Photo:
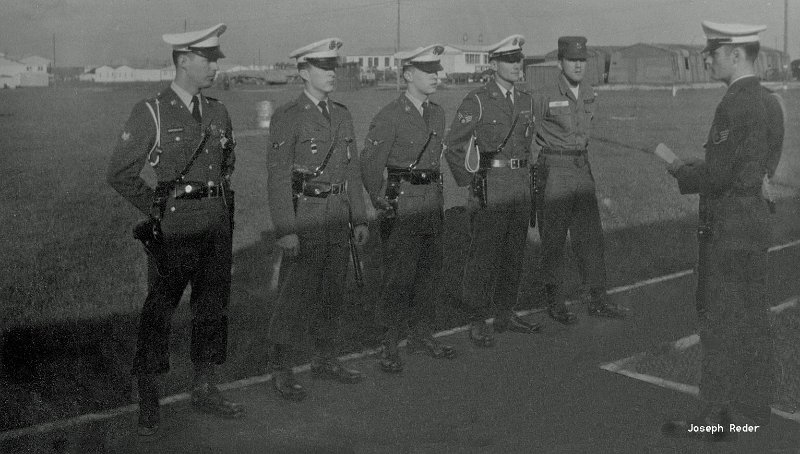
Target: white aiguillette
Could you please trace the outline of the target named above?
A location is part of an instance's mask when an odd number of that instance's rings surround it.
[[[659,143],[655,149],[654,154],[669,164],[673,163],[678,158],[672,150],[663,143]]]

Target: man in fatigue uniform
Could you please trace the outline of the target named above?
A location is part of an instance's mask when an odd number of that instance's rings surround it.
[[[223,23],[205,30],[164,35],[163,40],[172,45],[176,76],[170,87],[152,98],[139,102],[134,108],[115,147],[106,176],[110,185],[144,214],[160,219],[162,241],[157,254],[148,257],[150,286],[142,311],[133,373],[137,378],[140,405],[138,432],[142,435],[152,435],[157,431],[160,418],[157,376],[169,370],[170,321],[187,284],[191,284],[192,333],[191,358],[196,369],[191,402],[197,408],[226,418],[243,415],[243,408],[224,399],[214,381],[215,366],[225,361],[228,329],[227,312],[231,281],[232,195],[230,181],[234,163],[232,127],[227,110],[218,100],[202,95],[201,90],[212,86],[217,72],[217,59],[225,57],[219,49],[219,36],[227,29]],[[140,177],[140,171],[148,162],[159,180],[154,190]],[[176,181],[194,155],[195,159],[181,180]]]
[[[699,247],[697,305],[703,354],[700,393],[705,407],[694,420],[669,421],[664,427],[665,434],[687,436],[691,423],[699,426],[722,424],[725,430],[712,436],[716,440],[730,439],[731,410],[737,410],[761,426],[768,424],[774,383],[772,361],[772,340],[767,297],[768,248],[771,240],[769,204],[762,195],[762,184],[766,185],[774,173],[781,155],[784,131],[782,107],[777,96],[761,85],[753,67],[760,48],[758,34],[767,27],[735,24],[722,24],[704,21],[702,25],[707,37],[706,62],[713,78],[724,82],[728,88],[717,108],[705,147],[705,159],[674,160],[667,169],[677,179],[681,194],[699,194]]]
[[[536,174],[537,185],[543,185],[543,203],[537,204],[542,250],[542,267],[549,316],[565,325],[577,322],[577,316],[568,309],[563,299],[564,249],[568,231],[576,255],[584,286],[588,287],[588,311],[590,315],[620,318],[625,316],[625,308],[607,302],[603,236],[596,196],[594,178],[591,171],[587,150],[591,123],[596,106],[596,95],[591,87],[583,82],[587,60],[586,37],[568,36],[558,38],[558,56],[561,73],[556,83],[544,87],[534,95],[534,112],[537,118],[535,148],[539,152]]]
[[[403,76],[408,85],[407,90],[378,113],[370,125],[361,157],[361,166],[364,185],[381,217],[380,226],[384,262],[383,287],[378,309],[378,321],[386,330],[383,356],[379,363],[382,370],[391,373],[400,372],[403,367],[398,350],[398,342],[406,324],[410,324],[411,331],[408,342],[408,351],[425,353],[435,358],[454,357],[453,347],[441,344],[433,338],[431,324],[435,316],[435,277],[440,271],[443,255],[441,237],[443,218],[443,200],[441,175],[439,169],[445,123],[444,109],[428,99],[437,89],[443,45],[432,45],[394,56],[402,60]]]
[[[291,52],[290,58],[296,58],[299,73],[304,83],[304,91],[297,99],[282,106],[273,115],[267,153],[269,200],[271,217],[276,230],[277,244],[283,255],[280,292],[269,327],[268,336],[274,346],[271,356],[271,364],[275,372],[273,386],[282,398],[301,401],[307,395],[304,387],[296,381],[291,369],[293,356],[302,351],[313,351],[311,370],[314,377],[333,379],[343,383],[358,383],[364,378],[360,372],[348,369],[336,359],[338,322],[343,300],[343,291],[350,258],[348,243],[348,216],[352,217],[355,243],[362,246],[368,238],[363,190],[358,164],[358,155],[351,114],[344,105],[329,99],[329,94],[334,90],[341,42],[338,38],[329,38]]]
[[[530,94],[513,86],[521,77],[524,39],[523,35],[512,35],[492,46],[488,57],[495,77],[483,86],[469,93],[459,107],[446,140],[445,156],[458,186],[470,186],[468,205],[470,216],[471,240],[463,276],[462,299],[470,311],[471,325],[468,336],[477,347],[491,347],[494,343],[493,331],[500,332],[508,330],[521,333],[531,333],[540,329],[539,325],[527,322],[516,315],[513,309],[517,299],[530,215],[529,163],[531,139],[534,123]],[[485,323],[485,318],[495,316],[494,329]],[[470,143],[475,143],[480,151],[478,160],[473,148]]]

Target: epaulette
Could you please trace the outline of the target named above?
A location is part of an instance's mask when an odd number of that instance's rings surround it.
[[[519,93],[529,95],[532,93],[530,91],[526,90],[516,87],[515,86],[515,90]]]
[[[292,108],[298,105],[297,99],[294,99],[278,107],[273,115],[277,114],[281,114],[289,112]]]
[[[330,100],[332,103],[346,110],[348,110],[347,106],[339,102],[334,100]]]
[[[211,97],[205,96],[204,95],[205,99],[206,99],[211,102],[214,102],[222,104],[222,103],[219,99]]]

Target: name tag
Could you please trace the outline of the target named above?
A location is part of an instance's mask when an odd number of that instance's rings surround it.
[[[176,127],[178,128],[170,128],[166,131],[169,133],[172,133],[183,132],[185,128],[181,127]]]
[[[567,107],[569,106],[569,102],[568,100],[565,100],[561,101],[553,101],[549,102],[549,106],[550,108],[557,107]]]

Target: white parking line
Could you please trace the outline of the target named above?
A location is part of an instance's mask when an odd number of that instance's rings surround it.
[[[12,430],[0,432],[0,441],[36,434],[41,434],[92,422],[96,422],[110,419],[137,411],[139,404],[131,404],[105,411],[85,414],[73,417]],[[608,290],[607,294],[615,294],[691,275],[694,270],[685,270],[654,278],[644,280],[628,285],[613,288]],[[267,382],[272,379],[272,374],[264,374],[218,385],[221,390],[231,390]],[[180,393],[159,399],[162,405],[166,405],[185,401],[190,399],[190,393]],[[343,361],[359,359],[378,353],[381,349],[371,349],[346,355],[338,358]],[[466,325],[435,333],[433,337],[444,337],[465,331],[470,327]],[[773,252],[795,246],[800,244],[800,239],[781,245],[771,247],[768,251]],[[619,367],[622,362],[632,361],[635,357],[630,357],[601,367],[615,367],[620,370],[613,371],[625,375],[629,375]],[[797,297],[771,309],[778,312],[797,304]],[[532,310],[518,311],[518,316],[524,316],[545,311],[544,307]],[[309,363],[292,368],[295,373],[307,372],[310,368]],[[661,380],[665,383],[669,381],[655,377],[651,378],[655,380]],[[692,342],[693,336],[688,337],[686,342]],[[576,304],[578,301],[570,301],[566,304]],[[776,311],[775,309],[784,305],[788,305]],[[400,346],[404,346],[406,341],[401,341]],[[690,344],[683,348],[687,348],[694,344]],[[800,414],[794,416],[800,418]]]
[[[601,369],[619,374],[655,385],[660,387],[677,391],[697,397],[699,397],[699,387],[695,385],[690,385],[669,380],[663,378],[637,372],[626,369],[627,366],[651,355],[651,352],[640,352],[629,357],[605,364],[600,365]],[[683,351],[699,343],[701,337],[697,334],[693,334],[667,344],[668,348],[674,351]],[[800,296],[795,296],[777,305],[770,307],[770,312],[777,314],[782,312],[787,309],[797,306]],[[800,423],[800,412],[790,413],[772,407],[772,413],[787,419]]]

